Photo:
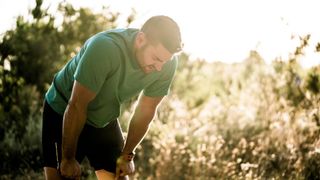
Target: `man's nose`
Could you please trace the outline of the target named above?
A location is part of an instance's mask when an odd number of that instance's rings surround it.
[[[163,66],[163,63],[157,63],[155,66],[155,67],[157,71],[161,71]]]

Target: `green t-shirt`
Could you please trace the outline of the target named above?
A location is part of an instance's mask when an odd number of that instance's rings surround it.
[[[95,127],[104,127],[111,121],[117,118],[120,113],[120,105],[127,100],[137,95],[143,90],[144,95],[154,97],[167,95],[177,66],[177,58],[175,57],[170,61],[165,64],[160,72],[153,72],[149,74],[145,74],[139,66],[137,61],[133,53],[133,47],[135,38],[138,31],[137,29],[117,29],[115,30],[101,32],[88,39],[78,54],[67,63],[56,75],[56,86],[64,96],[68,99],[70,98],[73,84],[75,80],[97,94],[94,100],[89,103],[87,111],[87,123]],[[66,109],[67,103],[60,95],[52,84],[46,94],[46,99],[52,108],[58,113],[62,115]]]

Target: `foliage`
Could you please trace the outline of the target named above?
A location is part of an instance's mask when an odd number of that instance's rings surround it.
[[[138,150],[137,164],[138,170],[137,179],[289,179],[319,179],[319,158],[320,138],[319,124],[320,110],[319,79],[320,71],[320,66],[309,69],[302,69],[297,62],[297,55],[289,61],[277,60],[271,65],[264,64],[257,52],[252,51],[247,59],[242,63],[229,65],[217,63],[206,63],[201,60],[197,61],[182,60],[183,67],[179,68],[170,98],[163,103],[159,113],[148,135]]]

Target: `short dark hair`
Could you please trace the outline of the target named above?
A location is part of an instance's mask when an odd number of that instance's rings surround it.
[[[178,52],[182,50],[182,46],[180,29],[178,25],[174,20],[167,16],[161,15],[157,16],[154,16],[147,20],[144,24],[141,29],[141,31],[145,33],[148,38],[149,39],[155,43],[159,43],[160,42],[166,49],[172,53],[174,53]]]

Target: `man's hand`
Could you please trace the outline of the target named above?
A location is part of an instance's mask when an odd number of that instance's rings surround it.
[[[62,176],[66,178],[75,179],[80,179],[81,173],[81,169],[80,165],[77,160],[73,159],[71,160],[62,160],[60,168],[61,177]]]
[[[135,166],[133,160],[128,161],[127,158],[126,160],[122,154],[117,160],[116,172],[116,176],[115,179],[118,180],[119,178],[124,176],[133,174],[135,170]]]

